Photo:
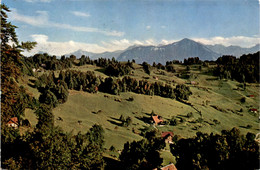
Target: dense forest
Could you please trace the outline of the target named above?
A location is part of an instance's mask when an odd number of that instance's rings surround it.
[[[46,53],[27,57],[23,56],[21,52],[25,50],[30,50],[37,44],[33,42],[19,42],[15,31],[16,27],[8,21],[7,12],[10,12],[9,8],[2,4],[1,9],[1,106],[1,168],[6,169],[102,169],[106,168],[131,169],[152,169],[161,167],[163,161],[159,154],[165,147],[165,142],[158,132],[153,130],[144,132],[141,140],[125,143],[117,163],[114,167],[104,157],[104,127],[96,123],[85,133],[78,132],[76,135],[65,131],[54,124],[53,108],[63,104],[68,100],[69,90],[82,91],[88,93],[96,93],[101,92],[117,96],[123,93],[128,92],[152,96],[158,96],[188,103],[189,98],[192,94],[190,88],[184,84],[175,84],[156,82],[150,82],[144,79],[140,80],[130,76],[135,69],[133,65],[136,61],[119,62],[114,59],[102,59],[92,60],[84,55],[76,62],[76,57],[72,55],[67,58],[63,56],[59,57],[51,56]],[[194,138],[181,139],[175,134],[173,142],[170,146],[172,155],[176,157],[177,162],[176,167],[182,169],[254,169],[259,167],[259,150],[258,145],[254,139],[256,135],[249,133],[244,137],[237,128],[231,130],[226,130],[219,134],[205,134],[198,132]],[[225,56],[218,58],[216,62],[217,66],[212,72],[221,78],[234,79],[240,82],[259,82],[259,53],[244,55],[237,59],[231,56]],[[189,58],[183,62],[177,61],[169,61],[164,65],[159,63],[151,65],[145,62],[141,65],[146,74],[150,75],[151,69],[155,68],[175,74],[176,70],[173,64],[187,65],[187,72],[190,65],[202,65],[206,63],[196,58]],[[19,128],[31,126],[27,119],[23,119],[26,107],[34,110],[37,117],[37,125],[22,134],[19,129],[8,127],[7,122],[13,117],[18,117]],[[35,77],[31,86],[37,89],[40,95],[38,100],[27,92],[24,87],[19,85],[19,78],[25,75]],[[101,72],[109,77],[103,78],[90,71],[84,72],[70,69],[74,66],[83,66],[86,65],[94,65],[102,68]],[[49,70],[48,74],[44,73],[40,76],[36,76],[38,70]],[[127,127],[131,121],[130,117],[121,122]],[[60,71],[56,77],[54,71]]]

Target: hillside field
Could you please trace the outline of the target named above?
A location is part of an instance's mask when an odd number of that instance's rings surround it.
[[[99,92],[95,94],[81,91],[69,90],[69,97],[67,102],[56,107],[53,111],[55,118],[55,125],[59,126],[67,132],[71,132],[75,134],[79,132],[86,133],[93,124],[100,124],[104,128],[105,144],[105,148],[109,149],[112,145],[119,151],[123,149],[123,145],[128,141],[138,140],[142,139],[141,133],[146,129],[154,128],[159,130],[160,132],[171,131],[176,135],[183,138],[193,137],[199,131],[206,133],[219,133],[224,129],[229,130],[234,127],[238,127],[243,134],[251,132],[256,134],[259,130],[259,122],[258,115],[251,113],[248,109],[259,107],[259,84],[247,84],[246,89],[242,89],[239,82],[230,80],[219,80],[208,72],[211,67],[203,67],[200,71],[196,65],[191,65],[191,70],[187,73],[190,78],[181,78],[180,73],[184,75],[185,66],[181,65],[175,65],[177,73],[170,73],[163,70],[152,69],[151,75],[146,74],[140,65],[134,64],[135,69],[132,77],[139,79],[145,79],[150,82],[158,81],[170,84],[175,87],[176,83],[188,85],[193,93],[188,100],[192,105],[186,104],[173,99],[156,96],[143,95],[130,92],[115,95]],[[158,115],[162,116],[163,120],[169,121],[173,116],[182,121],[176,125],[165,125],[155,126],[150,123],[152,111]],[[72,70],[89,71],[93,71],[98,75],[102,77],[107,77],[100,68],[92,65],[86,65],[78,67],[74,66]],[[25,113],[26,116],[33,125],[37,124],[36,118],[32,110],[27,109]],[[119,119],[122,114],[125,119],[128,116],[132,118],[132,124],[127,127],[123,127]],[[35,97],[39,97],[37,90],[32,88],[27,84],[30,77],[21,82]],[[165,151],[161,155],[172,161],[168,153],[170,151]],[[240,101],[243,96],[247,100],[243,103]],[[188,119],[187,114],[191,112],[193,116]],[[193,86],[190,82],[192,81],[198,83]],[[131,96],[135,100],[127,101]],[[253,98],[247,97],[254,94]],[[55,72],[57,77],[59,72]],[[169,161],[163,163],[166,165]],[[62,120],[58,120],[59,116]]]

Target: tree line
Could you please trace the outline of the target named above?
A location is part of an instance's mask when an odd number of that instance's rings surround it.
[[[188,100],[189,97],[192,93],[189,88],[189,87],[182,84],[175,87],[175,88],[170,85],[157,82],[152,83],[145,80],[138,80],[129,76],[124,76],[122,79],[118,78],[107,77],[105,79],[99,76],[96,76],[92,71],[83,72],[72,70],[67,70],[65,72],[60,70],[59,76],[56,78],[53,72],[48,75],[44,74],[38,78],[38,79],[35,83],[35,85],[40,92],[43,92],[39,99],[43,102],[55,101],[60,103],[64,103],[67,99],[68,93],[68,89],[81,91],[80,90],[92,93],[95,93],[99,91],[116,95],[118,95],[122,92],[133,92],[139,94],[151,95],[155,95],[167,98],[175,99],[179,100],[180,99]],[[50,100],[49,97],[53,98],[55,99]]]
[[[240,134],[239,128],[234,128],[231,130],[224,130],[219,134],[209,134],[197,132],[195,137],[184,139],[178,139],[176,135],[174,138],[174,142],[171,146],[171,152],[176,158],[177,163],[176,166],[179,169],[251,169],[255,169],[259,168],[259,149],[258,144],[255,140],[255,134],[248,132],[246,136]]]
[[[232,56],[227,55],[220,57],[216,60],[217,65],[218,65],[214,70],[214,75],[218,76],[221,78],[230,79],[234,79],[240,82],[247,82],[252,83],[259,82],[260,73],[259,72],[259,57],[260,53],[258,51],[257,53],[251,54],[243,55],[239,58]]]

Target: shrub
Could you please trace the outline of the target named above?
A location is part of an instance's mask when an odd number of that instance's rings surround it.
[[[108,149],[113,152],[117,150],[116,149],[112,144],[111,147]]]
[[[246,101],[246,99],[247,98],[243,97],[240,99],[241,103],[245,103]]]
[[[189,118],[193,117],[193,113],[191,112],[187,114],[188,119]]]
[[[252,127],[253,126],[249,124],[245,127],[248,129],[251,129]]]

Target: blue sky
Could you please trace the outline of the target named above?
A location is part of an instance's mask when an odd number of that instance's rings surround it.
[[[119,50],[135,44],[140,45],[154,45],[171,43],[185,38],[189,38],[202,43],[207,44],[239,45],[245,47],[249,47],[259,43],[259,4],[258,0],[231,0],[227,1],[223,0],[2,0],[12,11],[9,15],[12,23],[18,26],[17,33],[21,41],[37,41],[39,45],[27,55],[41,51],[45,51],[51,54],[60,55],[72,52],[80,49],[92,52],[99,52]]]

